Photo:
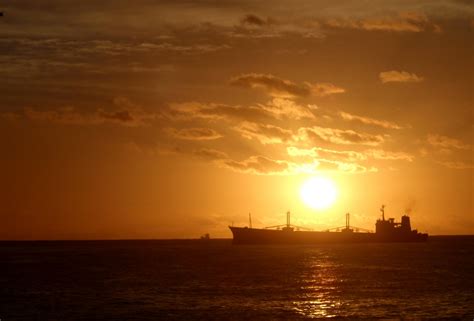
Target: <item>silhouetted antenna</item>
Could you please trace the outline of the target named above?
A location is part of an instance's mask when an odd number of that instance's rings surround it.
[[[252,221],[251,214],[249,211],[249,228],[252,228]]]
[[[382,220],[384,221],[385,220],[384,217],[384,211],[385,205],[382,205],[380,210],[382,213]]]
[[[289,211],[285,214],[287,214],[287,226],[289,229],[290,225],[290,211]]]
[[[349,229],[350,225],[350,213],[346,213],[346,229]]]

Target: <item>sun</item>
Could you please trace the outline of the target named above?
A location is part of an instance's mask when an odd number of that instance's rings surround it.
[[[335,202],[337,195],[337,190],[336,186],[332,180],[327,178],[321,177],[314,177],[309,179],[304,182],[301,188],[300,193],[301,198],[306,205],[314,209],[318,209],[319,210],[328,208]]]

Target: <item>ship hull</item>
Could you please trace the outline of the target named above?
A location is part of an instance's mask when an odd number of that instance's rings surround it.
[[[412,231],[406,233],[402,233],[383,235],[376,233],[342,232],[297,231],[292,231],[265,229],[259,229],[243,227],[229,227],[233,234],[233,244],[313,244],[336,243],[367,243],[390,242],[423,242],[427,240],[427,234],[423,234]]]

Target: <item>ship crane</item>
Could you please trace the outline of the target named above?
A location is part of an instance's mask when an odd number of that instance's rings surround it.
[[[299,230],[306,230],[311,231],[312,229],[294,225],[291,225],[290,220],[291,214],[289,210],[286,214],[286,224],[278,225],[273,226],[265,227],[265,229],[281,229],[285,231],[293,231],[294,229]]]
[[[350,226],[350,213],[346,213],[346,225],[325,230],[329,232],[331,231],[335,231],[340,232],[338,231],[345,232],[358,232],[360,231],[369,233],[373,233],[373,231],[368,229],[358,227]]]

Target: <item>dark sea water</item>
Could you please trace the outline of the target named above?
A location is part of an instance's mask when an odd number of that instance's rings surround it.
[[[428,243],[295,246],[232,246],[229,240],[193,241],[89,241],[67,242],[0,242],[0,317],[1,321],[18,320],[294,320],[328,318],[349,320],[366,319],[416,320],[423,319],[457,319],[474,320],[474,237],[431,238]]]

